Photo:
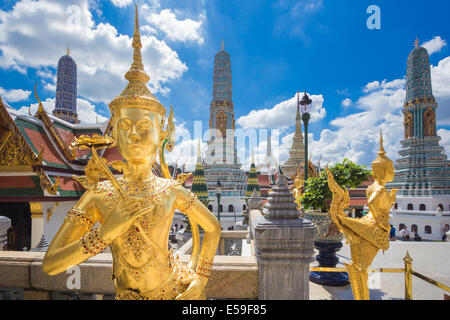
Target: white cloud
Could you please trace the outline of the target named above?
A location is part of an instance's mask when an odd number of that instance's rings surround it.
[[[0,88],[0,96],[5,100],[8,102],[12,103],[26,100],[30,97],[31,91],[19,89],[14,89],[8,90],[1,87]]]
[[[113,6],[120,7],[125,7],[134,2],[132,1],[134,0],[111,0],[111,2],[115,5]]]
[[[88,101],[84,99],[78,98],[77,101],[77,109],[78,117],[81,123],[94,123],[98,120],[99,123],[109,120],[103,116],[99,114],[95,111],[95,106]],[[38,103],[34,103],[29,106],[25,106],[17,110],[17,113],[25,115],[29,115],[29,111],[33,115],[35,114],[38,108]],[[51,116],[55,106],[55,98],[48,98],[41,102],[46,112]]]
[[[196,42],[201,45],[205,41],[201,35],[201,27],[206,18],[205,14],[200,14],[197,21],[188,18],[183,20],[178,20],[176,14],[169,9],[165,9],[157,13],[153,12],[149,7],[144,5],[142,9],[145,13],[145,17],[147,22],[165,33],[168,39],[172,41],[179,41],[186,42],[191,41]]]
[[[23,73],[29,68],[42,70],[55,69],[59,58],[65,54],[66,45],[70,44],[71,54],[78,67],[78,94],[87,99],[94,102],[109,102],[125,88],[126,80],[122,77],[130,67],[132,60],[131,36],[120,34],[115,27],[107,23],[95,23],[89,7],[90,0],[69,0],[64,2],[55,0],[41,0],[37,1],[21,0],[15,4],[11,11],[0,11],[0,67],[6,69],[14,69]],[[186,65],[179,59],[178,54],[163,41],[158,39],[153,35],[142,34],[142,41],[143,47],[142,52],[143,60],[147,73],[151,76],[150,85],[153,92],[168,93],[167,83],[179,79],[187,69]],[[46,89],[54,89],[50,79]],[[131,13],[128,22],[133,25],[134,19]]]
[[[437,112],[437,124],[449,126],[450,124],[450,57],[446,57],[439,62],[437,66],[431,66],[431,73],[433,93],[439,105]]]
[[[449,154],[450,150],[450,130],[443,129],[439,129],[437,133],[443,139],[440,141],[440,145],[443,147],[444,147],[446,154]]]
[[[446,46],[447,44],[447,42],[439,36],[437,36],[433,38],[433,39],[422,44],[422,48],[423,47],[428,50],[429,55],[431,55],[438,52],[442,50],[442,48]]]
[[[362,111],[331,120],[330,124],[337,129],[324,129],[316,140],[310,136],[310,149],[315,162],[322,155],[324,163],[329,162],[337,162],[347,158],[360,164],[370,165],[375,158],[379,145],[379,130],[383,129],[384,145],[389,157],[394,160],[399,158],[398,152],[401,147],[400,142],[404,136],[402,109],[406,93],[405,88],[405,79],[397,79],[388,82],[387,80],[370,82],[363,89],[363,94],[353,105]],[[438,65],[431,67],[433,91],[439,105],[437,112],[438,125],[450,125],[450,67],[450,56],[441,60]],[[441,144],[448,154],[450,146],[450,130],[439,129],[438,133],[442,138]]]
[[[282,102],[269,109],[253,110],[248,114],[237,119],[236,122],[245,129],[250,128],[283,128],[295,126],[295,116],[297,108],[297,94],[292,98]],[[309,95],[313,103],[311,111],[311,122],[317,122],[323,119],[326,115],[326,110],[323,106],[324,100],[323,95]]]
[[[341,106],[346,107],[348,107],[352,105],[353,103],[351,99],[347,98],[345,99],[341,102]]]

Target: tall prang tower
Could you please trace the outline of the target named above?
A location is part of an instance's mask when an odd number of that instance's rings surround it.
[[[53,115],[70,123],[74,124],[79,123],[77,111],[77,65],[70,55],[69,47],[67,50],[67,54],[61,57],[58,63],[57,74],[56,97],[55,109],[53,111]]]
[[[232,99],[232,82],[231,61],[229,53],[225,51],[222,43],[222,50],[217,53],[214,61],[213,84],[213,99],[210,106],[210,118],[209,122],[210,134],[210,141],[208,142],[207,161],[210,164],[237,164],[237,159],[235,150],[234,131],[235,126],[234,113],[234,105]]]
[[[234,111],[234,104],[232,98],[232,78],[230,54],[225,49],[222,40],[222,48],[215,56],[214,62],[212,103],[210,105],[210,116],[209,123],[210,135],[206,152],[206,156],[204,168],[206,181],[210,198],[215,200],[210,208],[213,212],[218,213],[217,188],[217,183],[219,180],[222,187],[220,202],[221,208],[221,222],[223,226],[227,226],[234,225],[234,214],[239,217],[245,206],[246,176],[245,172],[241,169],[241,165],[237,156],[236,145],[234,133],[235,126]]]
[[[431,72],[428,52],[425,48],[418,46],[420,41],[416,40],[415,47],[408,57],[407,64],[406,97],[403,109],[404,119],[404,139],[401,143],[400,158],[395,161],[395,177],[393,182],[389,184],[388,188],[398,188],[397,201],[392,212],[392,223],[399,223],[395,227],[399,229],[400,224],[406,225],[408,229],[417,228],[420,235],[425,239],[435,240],[440,239],[444,223],[450,223],[450,215],[444,215],[450,211],[450,163],[443,147],[438,144],[441,139],[437,134],[436,125],[436,111],[438,105],[432,93]]]
[[[294,179],[297,172],[301,167],[301,163],[305,163],[305,150],[304,139],[302,131],[302,127],[300,109],[300,98],[298,92],[297,101],[297,109],[295,125],[295,131],[292,146],[289,152],[290,155],[288,160],[284,164],[282,167],[283,173],[286,177],[290,179]]]

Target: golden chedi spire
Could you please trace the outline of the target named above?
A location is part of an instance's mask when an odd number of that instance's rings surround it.
[[[138,8],[136,4],[135,9],[135,28],[133,38],[132,46],[134,50],[132,64],[129,70],[124,76],[129,82],[127,86],[120,95],[115,98],[110,102],[109,106],[113,117],[117,114],[117,110],[122,107],[135,107],[142,108],[157,112],[164,116],[166,113],[166,109],[151,93],[146,84],[151,78],[146,74],[142,60],[142,56],[141,52],[142,46],[139,29],[138,14]]]

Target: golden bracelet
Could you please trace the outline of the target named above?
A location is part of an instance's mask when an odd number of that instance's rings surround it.
[[[88,225],[89,229],[91,229],[95,223],[88,217],[85,211],[79,208],[72,208],[68,213],[65,219],[65,222],[72,221],[76,219],[77,218],[81,219],[81,221]]]
[[[81,239],[82,246],[84,250],[83,251],[84,254],[89,254],[96,255],[103,252],[106,248],[109,245],[103,241],[98,234],[98,232],[97,228],[96,228],[90,231],[90,232],[85,234]]]
[[[213,263],[213,259],[209,260],[210,259],[205,259],[204,257],[200,257],[198,263],[196,270],[196,274],[200,277],[206,279],[208,279],[209,278],[212,271]]]

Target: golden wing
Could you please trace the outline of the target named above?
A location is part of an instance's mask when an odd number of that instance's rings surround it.
[[[326,169],[328,177],[328,185],[333,195],[331,204],[329,214],[332,220],[338,227],[340,230],[340,224],[336,216],[346,216],[343,210],[349,208],[350,200],[348,190],[345,188],[341,188],[336,182],[333,175],[327,167]]]

